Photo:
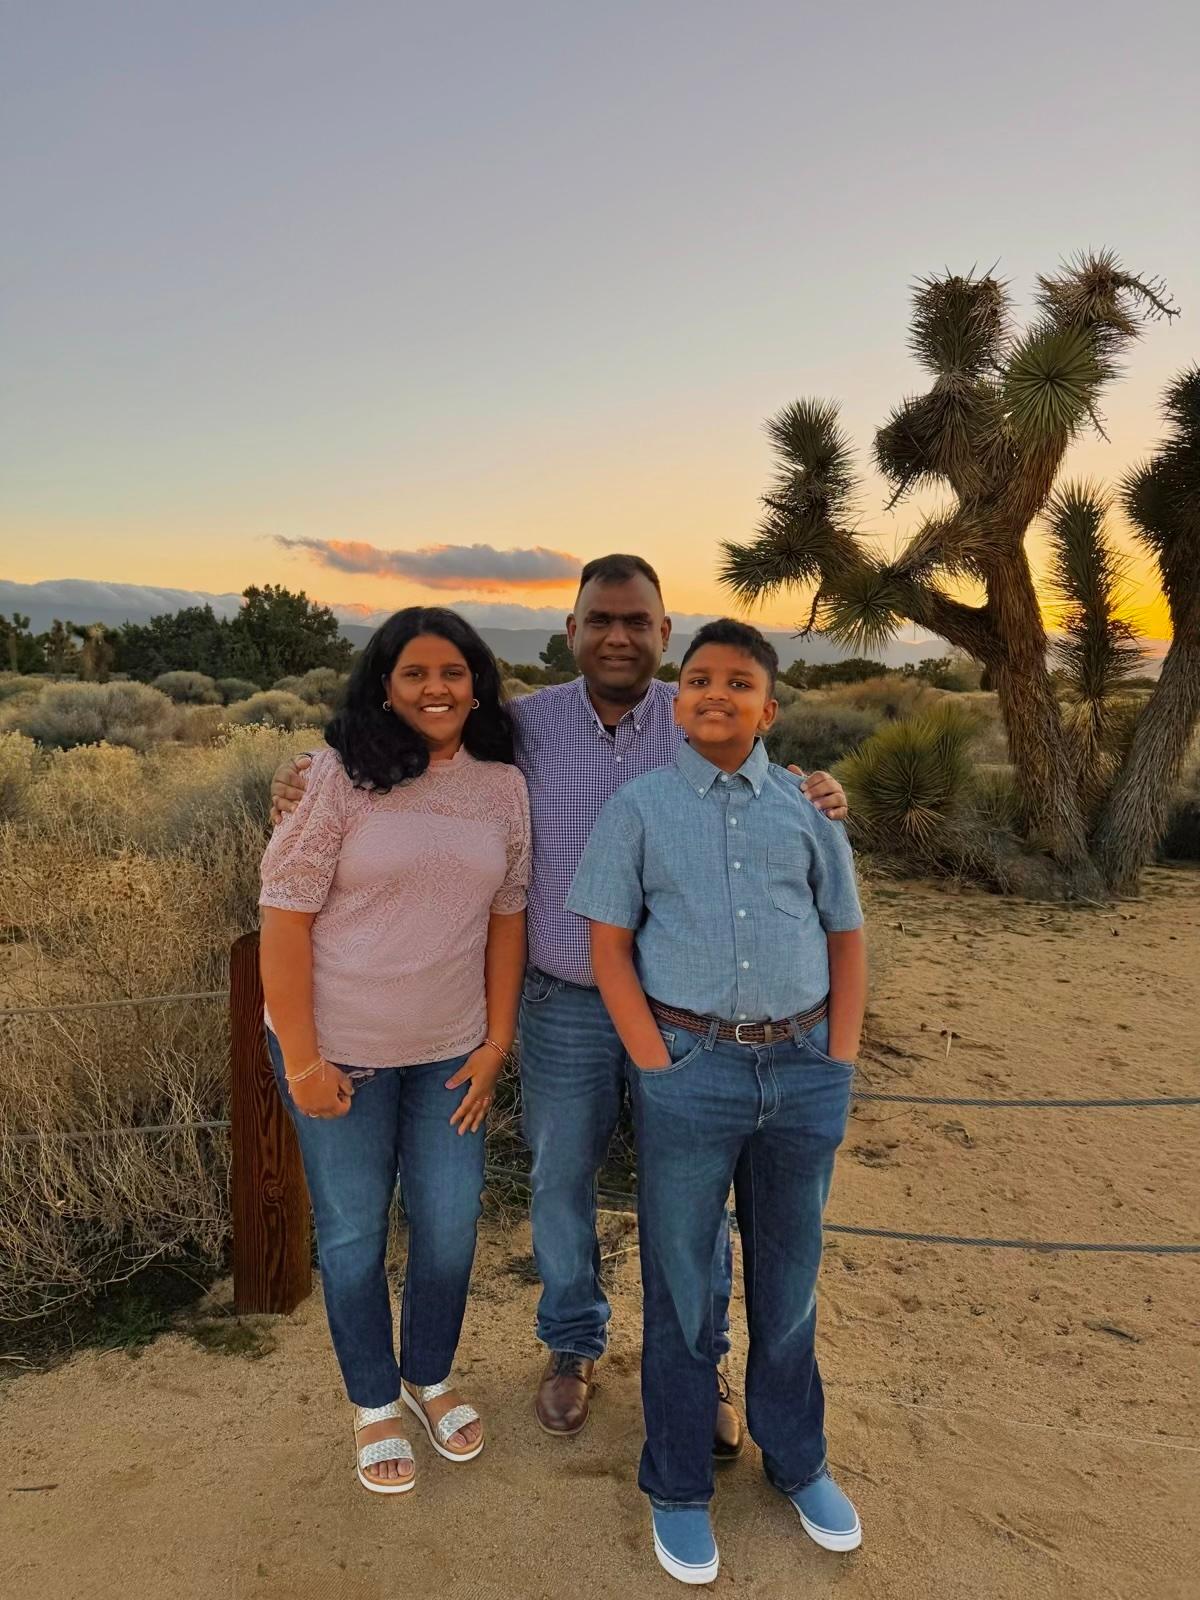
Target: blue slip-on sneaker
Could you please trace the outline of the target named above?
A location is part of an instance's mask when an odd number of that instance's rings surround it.
[[[830,1551],[843,1552],[857,1548],[862,1543],[862,1528],[853,1504],[825,1471],[814,1481],[794,1491],[788,1498],[798,1512],[805,1531],[819,1546]]]
[[[655,1553],[661,1565],[670,1575],[687,1584],[704,1584],[713,1582],[718,1575],[719,1557],[707,1506],[662,1508],[651,1505]]]

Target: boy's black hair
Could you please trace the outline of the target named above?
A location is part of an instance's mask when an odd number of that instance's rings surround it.
[[[610,584],[627,582],[638,576],[648,579],[662,600],[662,593],[660,580],[654,568],[640,556],[614,553],[602,556],[589,561],[583,568],[580,575],[579,592],[592,580]]]
[[[776,678],[780,667],[776,650],[759,630],[750,625],[732,618],[721,618],[702,626],[692,638],[680,664],[680,675],[691,658],[703,645],[716,644],[728,646],[748,656],[764,669],[768,676],[770,696],[774,696]]]

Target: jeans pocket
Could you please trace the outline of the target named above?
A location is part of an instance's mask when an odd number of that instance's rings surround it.
[[[522,1004],[533,1006],[542,1004],[549,999],[558,981],[535,968],[526,969],[522,987]]]
[[[801,1038],[800,1048],[818,1059],[822,1064],[835,1067],[852,1074],[856,1067],[854,1062],[833,1057],[816,1042],[818,1035],[825,1043],[829,1042],[827,1025],[823,1022],[818,1024]]]
[[[639,1079],[643,1081],[670,1077],[691,1063],[705,1047],[705,1038],[686,1033],[659,1029],[671,1057],[670,1065],[659,1068],[644,1068],[633,1062],[632,1064]]]

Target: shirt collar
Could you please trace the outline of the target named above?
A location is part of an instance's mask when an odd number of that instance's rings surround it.
[[[619,721],[623,721],[626,716],[631,716],[639,731],[655,699],[656,692],[669,687],[653,677],[645,694],[639,702],[623,714]],[[588,694],[585,677],[581,673],[574,681],[577,686],[580,699],[598,728],[602,730],[604,726]]]
[[[720,770],[685,742],[677,749],[675,761],[687,781],[702,795],[706,795],[713,785],[723,775]],[[757,798],[760,794],[769,772],[770,761],[762,738],[756,740],[751,752],[737,772],[728,776],[744,778]]]

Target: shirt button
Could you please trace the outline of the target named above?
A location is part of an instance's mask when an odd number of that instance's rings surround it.
[[[697,787],[697,794],[703,795],[705,792],[703,787]]]
[[[747,914],[746,910],[740,908],[737,913],[738,917],[744,919]]]
[[[722,772],[719,776],[719,781],[723,783],[728,783],[728,775]]]
[[[739,1020],[743,1021],[747,1020],[747,1014],[742,1012],[739,1016]]]
[[[730,826],[735,828],[738,824],[736,818],[730,818]]]
[[[615,758],[616,762],[620,763],[623,759],[621,755],[617,755]]]
[[[742,863],[736,859],[733,863],[734,870],[740,870]]]
[[[744,969],[749,969],[750,965],[749,961],[743,960],[740,966]]]

